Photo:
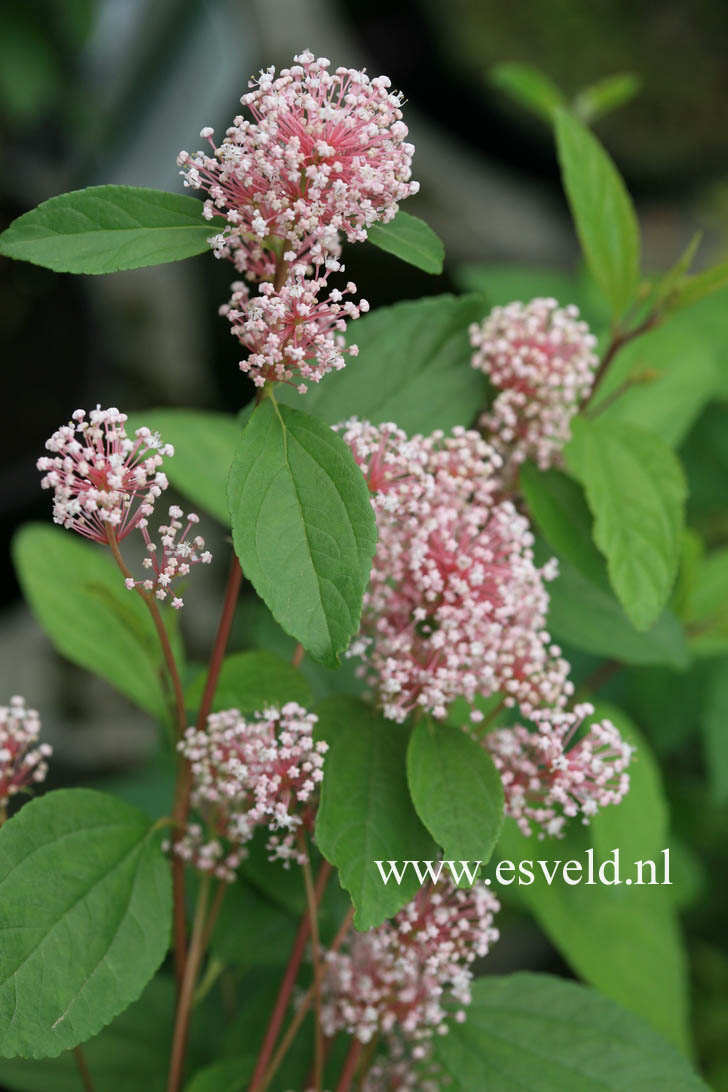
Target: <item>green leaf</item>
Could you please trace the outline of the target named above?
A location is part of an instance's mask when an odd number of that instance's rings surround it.
[[[297,922],[290,912],[286,912],[247,882],[238,879],[226,892],[211,941],[211,954],[224,963],[245,968],[268,966],[283,967],[288,960],[296,931]],[[276,869],[276,864],[269,864],[272,870]]]
[[[656,436],[637,427],[600,418],[588,421],[578,417],[572,424],[572,438],[564,452],[568,466],[585,487],[588,501],[595,518],[594,540],[607,559],[611,583],[630,618],[638,629],[646,630],[654,623],[668,599],[675,579],[680,554],[686,486],[680,463],[668,446]]]
[[[174,986],[171,978],[160,973],[148,984],[140,998],[98,1035],[84,1044],[83,1051],[97,1092],[142,1092],[161,1092],[165,1088],[169,1062],[171,1031],[170,1013],[174,1011]],[[76,1061],[69,1051],[55,1058],[36,1061],[15,1059],[0,1061],[0,1082],[15,1092],[79,1092],[80,1084]],[[209,1041],[201,1042],[201,1030],[197,1020],[192,1021],[189,1058],[191,1069],[206,1057],[210,1045]]]
[[[180,260],[210,250],[208,239],[215,234],[215,225],[203,219],[201,202],[191,197],[140,187],[104,185],[70,192],[50,199],[15,220],[0,237],[0,253],[7,257],[31,262],[59,272],[82,274],[103,274]]]
[[[342,370],[326,377],[326,382],[311,388],[305,396],[299,396],[289,387],[276,396],[292,405],[301,406],[334,425],[354,415],[377,424],[393,421],[409,433],[429,433],[436,429],[471,424],[485,400],[486,380],[470,365],[471,351],[467,326],[484,318],[486,309],[480,297],[443,295],[377,309],[351,326],[351,338],[359,346],[359,355]]]
[[[442,850],[444,859],[488,862],[502,827],[504,793],[501,779],[488,753],[459,727],[436,724],[428,718],[419,721],[413,730],[407,752],[407,777],[413,803],[420,819]]]
[[[559,558],[564,558],[584,576],[598,587],[608,591],[609,586],[604,560],[594,544],[592,534],[592,519],[581,486],[555,467],[542,472],[532,462],[525,462],[520,468],[518,481],[533,520]]]
[[[58,790],[30,802],[1,828],[0,839],[0,1046],[1,1056],[52,1057],[90,1038],[140,996],[168,950],[171,916],[171,894],[168,864],[160,850],[160,837],[143,814],[114,798],[88,789]]]
[[[728,549],[714,551],[701,559],[697,564],[681,610],[681,614],[689,636],[691,651],[697,656],[709,656],[728,652]]]
[[[344,441],[319,420],[266,398],[256,410],[243,433],[230,474],[228,491],[235,548],[244,572],[282,627],[300,642],[313,658],[333,668],[359,626],[363,594],[368,582],[376,540],[375,521],[364,477]]]
[[[529,111],[541,117],[550,123],[557,108],[566,104],[565,97],[559,87],[545,74],[531,65],[518,63],[502,63],[491,68],[489,74],[491,82],[500,90]]]
[[[173,486],[200,508],[227,526],[229,518],[226,490],[228,476],[243,430],[233,415],[189,409],[151,409],[130,414],[126,429],[131,432],[142,426],[158,431],[164,441],[174,444],[175,455],[165,461],[164,470]]]
[[[83,541],[68,531],[42,524],[28,524],[15,535],[12,551],[18,578],[31,609],[58,651],[73,662],[101,676],[151,715],[164,716],[165,704],[160,681],[162,658],[153,622],[140,598],[125,588],[123,578],[107,550]]]
[[[488,976],[475,980],[466,1019],[462,1024],[450,1023],[448,1035],[436,1038],[436,1056],[452,1079],[453,1092],[572,1092],[651,1092],[656,1089],[668,1089],[672,1092],[707,1092],[707,1088],[693,1071],[688,1061],[642,1021],[592,990],[549,975],[518,973],[506,976]]]
[[[620,318],[635,297],[639,273],[640,255],[639,226],[629,194],[614,164],[599,142],[586,127],[562,108],[555,113],[557,147],[564,186],[586,262],[609,303],[615,318]]]
[[[349,893],[356,910],[355,925],[360,930],[371,929],[393,915],[414,896],[419,886],[416,874],[409,870],[400,886],[393,877],[385,886],[374,861],[432,860],[435,855],[435,846],[412,806],[407,785],[406,768],[407,729],[385,719],[362,703],[349,698],[331,698],[320,705],[317,737],[329,743],[316,826],[316,841],[324,857],[338,868],[341,884]]]
[[[600,810],[586,829],[573,819],[563,839],[526,838],[507,820],[497,852],[501,859],[531,862],[534,884],[507,888],[516,901],[523,901],[574,971],[606,995],[642,1017],[683,1050],[689,1045],[685,957],[675,908],[674,887],[665,885],[663,849],[669,849],[667,808],[658,766],[645,739],[621,711],[603,702],[588,721],[608,717],[636,748],[630,768],[630,790],[621,804]],[[549,885],[538,863],[542,859],[551,870],[555,862],[578,861],[582,866],[581,883],[567,886],[560,871]],[[620,884],[597,883],[600,866],[618,850]],[[641,878],[636,861],[654,861],[656,885],[651,885],[652,869],[643,864],[642,884],[632,882]],[[594,850],[594,886],[585,881],[590,879],[587,852]],[[604,874],[609,881],[615,878],[611,864]]]
[[[625,421],[657,434],[670,446],[677,447],[683,440],[699,415],[716,391],[722,370],[722,345],[719,338],[707,329],[698,311],[676,315],[663,325],[642,335],[623,347],[612,362],[590,406],[589,413],[609,421]]]
[[[582,89],[577,95],[574,102],[574,111],[579,119],[588,124],[624,105],[633,99],[641,89],[641,79],[633,73],[622,73],[607,77]]]
[[[300,672],[279,657],[269,652],[256,651],[234,653],[226,657],[221,667],[212,707],[214,711],[236,708],[243,714],[250,714],[272,704],[280,705],[293,701],[309,709],[313,702],[311,688]],[[207,676],[205,668],[186,690],[185,701],[187,708],[196,709],[201,701]]]
[[[390,223],[374,224],[367,229],[368,240],[377,247],[430,274],[442,274],[445,253],[443,243],[426,222],[401,210]]]
[[[728,262],[724,262],[701,273],[684,279],[672,295],[671,306],[675,309],[687,307],[704,299],[728,285]]]
[[[724,805],[728,800],[728,674],[726,660],[720,660],[712,674],[706,696],[706,706],[702,725],[704,737],[704,751],[711,797],[715,805]]]
[[[255,1066],[256,1057],[253,1053],[242,1058],[230,1059],[213,1063],[198,1071],[184,1087],[184,1092],[245,1092]]]
[[[639,665],[661,664],[679,669],[686,668],[691,660],[683,628],[671,610],[664,611],[650,629],[642,632],[636,630],[612,592],[599,587],[564,560],[559,560],[559,578],[547,585],[550,599],[548,628],[552,635],[574,647],[592,653],[609,657],[623,663]]]
[[[589,722],[606,718],[613,722],[622,736],[636,749],[629,767],[630,790],[619,805],[604,808],[591,819],[590,826],[592,844],[600,858],[605,859],[617,845],[630,864],[633,860],[646,859],[660,860],[659,855],[669,844],[668,836],[669,818],[667,803],[659,767],[647,741],[628,717],[619,709],[607,702],[594,702],[594,715],[589,717]]]

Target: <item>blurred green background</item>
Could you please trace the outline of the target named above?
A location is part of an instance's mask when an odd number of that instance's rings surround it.
[[[2,225],[53,194],[103,181],[179,189],[176,152],[197,149],[203,124],[222,131],[236,112],[249,75],[306,47],[339,63],[387,73],[405,94],[421,195],[407,207],[427,219],[446,242],[445,275],[431,278],[365,245],[347,252],[348,271],[372,306],[464,287],[479,287],[494,303],[505,282],[482,272],[501,262],[527,271],[510,276],[514,296],[534,282],[527,272],[547,268],[570,274],[577,268],[578,250],[561,191],[550,132],[544,124],[513,103],[486,78],[492,65],[516,60],[537,65],[569,93],[615,72],[634,72],[642,82],[638,96],[595,125],[634,193],[644,232],[646,268],[667,269],[697,229],[704,232],[699,265],[724,259],[728,248],[728,9],[722,0],[593,0],[516,0],[506,5],[490,0],[407,0],[398,4],[335,0],[5,0],[0,9],[0,214]],[[18,262],[0,264],[0,327],[5,365],[5,416],[0,438],[0,529],[5,559],[11,531],[24,519],[50,516],[34,465],[45,438],[79,405],[116,404],[129,411],[153,405],[191,405],[236,412],[251,395],[236,366],[239,353],[216,309],[226,298],[232,270],[204,255],[185,263],[100,278],[60,276]],[[728,639],[687,673],[644,667],[617,674],[603,692],[632,714],[660,759],[670,800],[689,956],[697,1059],[715,1090],[728,1090],[728,878],[726,864],[728,809],[728,698],[722,715],[714,697],[728,671]],[[131,771],[154,750],[154,729],[109,688],[56,658],[19,598],[8,561],[3,567],[0,621],[0,698],[19,691],[40,709],[46,733],[56,747],[55,783]],[[681,451],[690,479],[689,521],[711,552],[728,546],[728,303],[725,294],[711,305],[708,333],[695,326],[696,376],[707,353],[716,378],[712,398],[699,396]],[[566,969],[540,932],[526,918],[515,920],[489,961],[489,969]],[[193,655],[204,656],[225,572],[222,564],[200,578],[184,618]],[[537,282],[561,297],[569,277],[537,277]],[[221,531],[208,523],[204,531],[221,558],[226,550]],[[595,666],[585,656],[574,664],[578,678]]]

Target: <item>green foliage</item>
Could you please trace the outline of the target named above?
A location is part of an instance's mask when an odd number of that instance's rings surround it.
[[[581,485],[556,468],[541,471],[532,462],[525,462],[520,468],[519,485],[528,505],[530,516],[560,558],[565,559],[587,579],[604,590],[609,589],[604,560],[594,544],[592,534],[592,520]]]
[[[696,560],[693,571],[681,589],[683,598],[680,611],[690,639],[690,650],[697,656],[711,656],[728,652],[728,549],[720,549]]]
[[[592,540],[592,519],[581,486],[558,469],[539,471],[533,464],[527,463],[521,467],[519,483],[528,505],[532,519],[559,558],[559,576],[548,585],[550,602],[548,625],[554,636],[574,647],[632,664],[667,664],[678,668],[687,666],[689,655],[685,636],[677,617],[665,610],[647,631],[641,632],[636,629],[611,590],[604,560]],[[540,548],[539,553],[545,558],[548,552]]]
[[[425,717],[414,727],[407,752],[407,776],[412,799],[419,818],[442,849],[444,859],[488,862],[502,827],[504,795],[501,779],[488,753],[459,727],[438,724]]]
[[[327,376],[325,382],[309,389],[303,400],[292,391],[283,392],[278,398],[295,405],[303,405],[333,426],[354,415],[377,424],[393,421],[410,434],[471,423],[485,399],[485,385],[482,375],[470,367],[471,350],[467,326],[484,318],[486,309],[478,296],[457,297],[443,295],[381,308],[359,320],[351,328],[351,338],[359,346],[359,355],[341,371]]]
[[[242,432],[242,427],[232,415],[192,409],[152,409],[130,414],[126,427],[129,434],[143,425],[159,433],[164,441],[173,444],[175,452],[173,457],[165,460],[164,470],[171,484],[200,508],[227,526],[230,520],[226,492],[227,479]]]
[[[202,219],[202,203],[195,198],[139,187],[104,185],[71,192],[54,197],[16,219],[0,237],[0,253],[7,257],[31,262],[59,272],[82,274],[103,274],[180,260],[209,250],[208,238],[215,233],[214,225]]]
[[[595,518],[594,539],[607,560],[611,583],[627,613],[638,629],[646,630],[654,623],[667,601],[675,579],[680,551],[686,489],[682,468],[674,454],[658,437],[633,425],[619,424],[598,418],[594,420],[575,419],[572,428],[572,438],[565,450],[567,465],[585,486],[588,501]]]
[[[213,1063],[198,1071],[185,1086],[184,1092],[244,1092],[251,1076],[255,1065],[255,1056],[251,1055],[242,1058],[230,1059]]]
[[[367,231],[368,240],[377,247],[430,274],[441,274],[445,255],[443,243],[426,222],[403,211],[399,211],[390,223],[374,223]]]
[[[297,925],[294,906],[285,910],[245,880],[238,879],[226,892],[211,941],[211,955],[225,964],[248,969],[254,967],[284,967],[289,956]],[[269,863],[269,870],[283,870],[280,862]]]
[[[298,640],[314,659],[333,667],[358,628],[364,591],[368,581],[376,538],[374,517],[365,480],[344,440],[319,420],[267,398],[257,407],[244,431],[231,469],[228,492],[235,548],[245,574],[283,628]]]
[[[284,704],[292,700],[306,707],[311,707],[313,699],[310,687],[301,673],[284,660],[268,651],[233,653],[225,658],[221,668],[212,706],[213,711],[236,708],[243,714],[250,714],[272,704]],[[195,709],[200,705],[208,672],[204,669],[193,681],[185,692],[185,703],[188,708]]]
[[[574,648],[615,659],[622,663],[640,665],[661,664],[679,669],[687,667],[690,661],[690,654],[682,626],[671,610],[665,610],[647,631],[637,631],[612,592],[592,583],[567,562],[560,561],[558,578],[548,585],[550,601],[548,626],[551,633]]]
[[[409,871],[400,886],[393,879],[385,886],[375,864],[375,860],[435,859],[435,846],[413,808],[408,791],[406,768],[407,731],[404,727],[386,720],[362,703],[350,698],[330,698],[318,707],[317,737],[329,743],[316,826],[316,841],[323,855],[338,868],[341,885],[349,892],[356,911],[355,924],[360,931],[372,928],[394,914],[413,897],[419,887],[416,875]]]
[[[502,859],[534,862],[534,884],[509,888],[509,895],[525,904],[574,971],[605,995],[643,1018],[681,1049],[689,1049],[687,1024],[687,987],[684,949],[671,888],[662,886],[662,849],[668,847],[666,805],[657,767],[646,743],[626,717],[610,706],[598,707],[596,717],[608,715],[637,750],[630,769],[631,789],[623,802],[596,815],[586,829],[572,822],[563,839],[526,838],[507,820],[496,854]],[[557,861],[580,860],[587,878],[587,849],[594,849],[594,873],[619,848],[621,884],[612,886],[599,883],[569,886],[558,876],[550,886],[536,861],[544,860],[550,870]],[[638,876],[634,861],[656,860],[658,885],[650,887],[651,870],[644,868],[644,885],[626,884],[626,879]],[[605,877],[613,879],[611,864]]]
[[[2,1056],[53,1057],[91,1037],[137,999],[163,959],[168,948],[171,916],[169,866],[160,851],[161,832],[156,833],[145,815],[110,796],[84,789],[54,791],[26,805],[0,832],[0,934],[4,956],[0,986],[0,1052]]]
[[[620,318],[634,299],[638,281],[640,261],[640,238],[638,222],[630,197],[614,164],[597,139],[575,118],[561,108],[555,112],[556,139],[563,182],[586,263],[609,303],[615,319]]]
[[[702,726],[704,735],[704,746],[709,785],[713,801],[720,805],[728,802],[728,667],[725,660],[719,660],[713,670],[706,696],[706,708]]]
[[[655,433],[672,447],[680,444],[705,406],[717,390],[722,370],[722,343],[705,325],[700,309],[675,315],[662,325],[641,335],[622,347],[612,362],[593,400],[593,413],[607,421],[624,421]]]
[[[577,984],[546,975],[521,973],[507,976],[487,976],[474,982],[473,997],[465,1023],[452,1025],[448,1035],[437,1039],[436,1056],[452,1079],[454,1092],[512,1092],[516,1088],[523,1092],[625,1092],[649,1092],[660,1087],[675,1092],[706,1092],[706,1086],[693,1072],[688,1062],[642,1021],[591,990]]]
[[[576,95],[573,106],[574,112],[581,121],[588,124],[594,121],[631,101],[641,89],[641,80],[634,73],[621,73],[612,75],[585,87]]]
[[[701,273],[687,278],[678,286],[672,297],[672,306],[676,308],[682,308],[690,306],[703,300],[728,285],[728,262],[724,262]]]
[[[73,662],[101,676],[150,714],[161,717],[164,713],[164,697],[160,682],[161,655],[153,622],[139,596],[127,590],[122,576],[111,557],[101,546],[83,542],[69,531],[41,524],[28,524],[17,533],[13,542],[13,556],[16,569],[26,600],[58,651]]]
[[[516,102],[548,122],[552,121],[557,108],[566,105],[566,99],[559,87],[545,74],[531,65],[518,63],[502,63],[491,68],[489,75],[492,83]]]
[[[171,1031],[170,1013],[174,1005],[174,986],[170,977],[160,974],[151,981],[139,999],[95,1037],[84,1044],[83,1051],[98,1092],[108,1089],[114,1092],[157,1092],[165,1087],[169,1058]],[[36,1061],[22,1059],[0,1060],[0,1082],[15,1092],[79,1092],[80,1085],[78,1069],[73,1054],[67,1052],[55,1058]],[[201,1043],[197,1020],[193,1021],[189,1055],[191,1069],[204,1058],[210,1046],[209,1042]]]

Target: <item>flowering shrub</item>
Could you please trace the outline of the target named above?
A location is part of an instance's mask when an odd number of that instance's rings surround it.
[[[442,245],[427,225],[398,206],[417,192],[402,98],[386,77],[339,67],[306,51],[287,69],[262,71],[220,143],[203,128],[209,150],[178,155],[189,197],[111,186],[63,195],[18,219],[0,239],[4,254],[76,273],[109,272],[210,250],[239,276],[220,311],[243,350],[240,402],[254,396],[243,415],[166,411],[163,442],[152,410],[133,422],[116,408],[79,410],[51,436],[37,464],[59,528],[21,528],[14,547],[19,578],[31,606],[61,653],[104,678],[159,721],[164,773],[175,780],[171,803],[157,790],[151,816],[112,793],[57,787],[18,807],[53,771],[37,714],[14,696],[0,714],[0,1056],[38,1060],[71,1052],[85,1089],[98,1087],[83,1047],[129,1007],[144,1014],[149,982],[174,989],[174,1028],[164,1072],[168,1092],[247,1088],[250,1092],[514,1088],[700,1088],[688,1062],[647,1025],[685,1047],[673,901],[572,890],[567,867],[584,853],[601,878],[615,839],[629,856],[656,855],[665,835],[660,783],[646,741],[618,708],[588,701],[623,666],[687,663],[689,642],[722,633],[697,608],[694,554],[673,591],[685,540],[684,472],[659,427],[619,415],[632,380],[610,378],[624,347],[715,287],[719,275],[688,276],[688,259],[639,294],[639,234],[629,197],[609,157],[572,110],[551,107],[567,198],[609,321],[593,333],[571,299],[438,297],[374,312],[344,275],[347,248],[369,241],[430,272],[442,269]],[[173,612],[197,592],[194,568],[214,563],[195,514],[173,502],[160,525],[156,503],[169,486],[231,528],[230,573],[206,670],[189,661]],[[517,906],[533,915],[585,987],[544,975],[482,976],[511,894],[498,855],[527,878]],[[234,651],[243,576],[253,585],[265,623]],[[533,852],[567,859],[560,889],[534,879]],[[100,240],[75,238],[82,218],[99,225]],[[134,216],[136,242],[108,243]],[[208,1048],[187,1050],[202,1019]],[[658,994],[679,996],[665,1011],[653,1008]],[[273,996],[265,991],[270,968],[280,971]]]

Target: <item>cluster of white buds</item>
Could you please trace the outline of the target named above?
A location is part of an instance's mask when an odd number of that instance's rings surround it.
[[[407,1043],[406,1055],[416,1061],[427,1057],[427,1041],[435,1034],[446,1034],[448,1018],[463,1022],[471,997],[472,965],[478,957],[485,956],[499,935],[492,918],[499,908],[498,900],[483,883],[466,890],[456,888],[449,881],[423,887],[393,919],[365,933],[354,933],[342,950],[326,953],[322,1023],[326,1034],[332,1036],[342,1030],[368,1044],[380,1033],[395,1044]],[[460,1006],[453,1013],[452,1002]]]
[[[40,724],[38,713],[26,706],[24,698],[13,695],[8,706],[0,706],[0,814],[4,811],[11,797],[35,784],[44,781],[48,768],[47,760],[52,753],[51,745],[39,742]]]
[[[490,442],[516,465],[527,458],[533,458],[543,470],[559,461],[562,448],[569,439],[571,419],[591,389],[598,360],[595,352],[596,340],[574,305],[561,309],[555,299],[537,298],[525,304],[518,302],[494,308],[484,322],[471,326],[470,335],[474,351],[472,365],[487,375],[498,392],[489,411],[482,417],[481,426],[487,430]]]
[[[258,827],[267,827],[270,832],[268,847],[271,859],[281,859],[286,867],[303,859],[298,842],[299,832],[311,824],[315,810],[317,789],[322,779],[326,742],[313,740],[317,717],[292,701],[280,707],[270,707],[246,719],[236,709],[210,714],[205,732],[189,727],[178,748],[190,763],[193,781],[191,800],[204,822],[190,824],[184,837],[176,845],[176,851],[201,871],[211,872],[221,879],[232,881],[247,844]]]
[[[629,776],[627,772],[634,750],[611,721],[604,719],[591,723],[584,735],[577,739],[576,735],[585,721],[594,714],[594,706],[584,703],[569,711],[535,710],[530,713],[533,728],[519,724],[490,732],[482,739],[501,775],[505,793],[505,812],[516,820],[523,833],[528,836],[536,828],[539,838],[562,835],[567,820],[581,814],[584,824],[603,807],[620,803],[629,789]]]
[[[169,524],[159,527],[161,551],[151,538],[146,518],[140,521],[139,526],[145,542],[147,554],[142,564],[152,574],[137,582],[131,576],[124,581],[129,590],[139,587],[155,596],[159,600],[167,600],[173,580],[189,575],[194,564],[210,564],[213,555],[205,549],[205,539],[201,536],[190,536],[191,529],[199,523],[199,517],[194,513],[189,513],[184,524],[182,508],[172,505],[169,509]],[[172,608],[179,609],[184,605],[180,596],[173,596],[171,602]]]
[[[152,513],[154,504],[168,484],[166,476],[160,469],[164,457],[175,454],[172,445],[162,443],[159,436],[146,428],[137,429],[134,439],[128,436],[125,427],[127,416],[114,407],[103,409],[98,406],[87,416],[84,410],[75,410],[71,422],[57,430],[44,445],[55,455],[41,457],[37,462],[37,468],[45,473],[40,485],[54,492],[53,518],[55,522],[98,542],[107,543],[110,528],[117,540],[121,540]]]
[[[507,705],[563,705],[574,687],[568,681],[569,666],[545,629],[548,599],[545,583],[556,575],[555,562],[538,569],[533,558],[533,536],[528,523],[509,500],[499,499],[501,458],[477,433],[460,428],[407,439],[396,427],[351,420],[339,427],[369,483],[377,516],[378,541],[359,634],[348,653],[364,657],[363,675],[376,691],[385,716],[401,722],[416,708],[444,719],[449,704],[461,696],[472,703],[476,697],[503,693]]]
[[[345,323],[369,308],[365,301],[341,303],[344,291],[327,286],[328,274],[344,272],[340,261],[340,232],[351,242],[364,241],[371,224],[390,221],[397,214],[399,201],[417,192],[418,184],[411,180],[412,145],[408,143],[401,96],[392,92],[387,77],[369,78],[365,72],[341,67],[330,73],[330,61],[305,51],[277,76],[273,68],[263,71],[241,100],[251,117],[237,116],[218,146],[209,127],[200,132],[210,148],[192,155],[183,150],[177,158],[186,186],[208,193],[203,212],[207,219],[224,218],[223,229],[210,239],[216,257],[230,259],[242,276],[261,285],[261,296],[251,296],[241,284],[234,284],[232,302],[222,309],[232,322],[232,331],[250,354],[240,365],[258,386],[268,381],[293,383],[302,392],[329,371],[344,367],[344,354],[355,355],[355,347],[344,348]],[[345,292],[351,296],[357,289],[349,282]]]

